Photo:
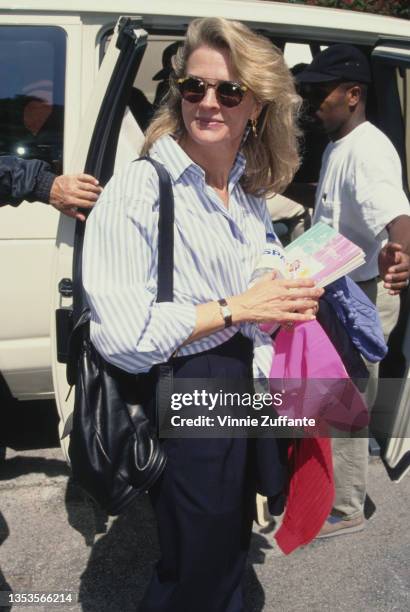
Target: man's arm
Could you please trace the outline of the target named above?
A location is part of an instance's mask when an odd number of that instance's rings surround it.
[[[392,222],[388,224],[386,228],[389,236],[389,241],[392,242],[398,243],[402,246],[402,250],[408,255],[410,256],[410,215],[401,215],[396,217]]]
[[[48,202],[51,187],[56,175],[52,173],[50,166],[46,162],[35,159],[33,160],[27,160],[14,156],[0,156],[0,205],[9,204],[15,206],[19,205],[24,200],[33,201],[38,200]]]
[[[410,216],[406,215],[401,215],[397,217],[386,226],[389,238],[389,242],[380,250],[378,261],[380,275],[384,281],[384,287],[389,289],[389,293],[393,295],[397,294],[408,285],[410,277]]]
[[[16,206],[24,200],[31,201],[39,201],[52,204],[59,211],[67,215],[81,220],[85,219],[84,213],[77,211],[77,207],[88,209],[93,206],[102,190],[95,178],[86,174],[57,176],[51,171],[51,167],[45,162],[38,160],[28,160],[13,156],[0,156],[0,206],[8,204]]]

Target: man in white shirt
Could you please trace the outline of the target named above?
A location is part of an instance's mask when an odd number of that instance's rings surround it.
[[[319,181],[316,191],[313,223],[320,221],[328,223],[363,249],[366,257],[365,263],[350,275],[379,308],[386,340],[396,323],[399,312],[399,292],[408,285],[410,274],[410,210],[408,200],[403,190],[401,163],[396,150],[385,134],[366,120],[366,103],[367,87],[371,80],[370,68],[366,58],[356,47],[338,43],[318,54],[307,68],[297,76],[312,112],[330,138],[330,142],[324,151]],[[368,442],[366,438],[334,438],[333,452],[336,494],[333,511],[318,537],[327,537],[359,531],[364,528],[363,506],[366,492],[368,457]],[[370,383],[366,394],[369,407],[373,406],[377,390],[378,364],[367,364],[370,372]]]

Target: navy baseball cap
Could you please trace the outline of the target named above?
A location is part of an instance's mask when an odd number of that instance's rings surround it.
[[[358,49],[352,45],[344,44],[334,44],[315,56],[311,63],[301,72],[296,77],[297,82],[302,83],[316,83],[336,81],[350,81],[362,83],[371,83],[371,73],[369,64],[365,55]]]

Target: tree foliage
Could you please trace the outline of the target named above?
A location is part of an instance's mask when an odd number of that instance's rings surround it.
[[[410,5],[409,0],[284,0],[294,4],[305,4],[332,8],[347,9],[383,15],[405,18],[410,19]]]

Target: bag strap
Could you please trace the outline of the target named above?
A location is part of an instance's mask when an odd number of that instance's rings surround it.
[[[159,178],[159,208],[158,231],[158,281],[156,302],[173,301],[174,235],[174,199],[171,181],[167,170],[161,163],[148,156],[144,156],[134,161],[144,160],[152,164]],[[74,325],[82,319],[83,312],[88,306],[82,283],[82,258],[85,228],[85,222],[76,221],[73,261],[73,319]]]
[[[158,232],[158,263],[157,302],[169,302],[173,301],[173,280],[174,258],[174,200],[172,187],[170,177],[165,167],[157,161],[147,156],[141,158],[151,163],[157,172],[159,179],[159,209]]]

